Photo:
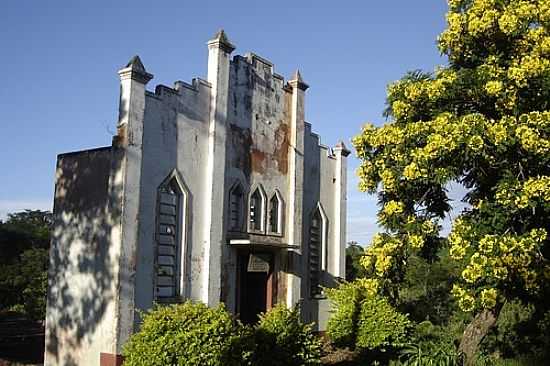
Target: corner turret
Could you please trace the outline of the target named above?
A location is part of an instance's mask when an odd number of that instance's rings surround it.
[[[121,80],[129,78],[133,80],[137,81],[145,85],[153,78],[153,75],[147,72],[139,56],[135,54],[130,60],[123,69],[119,70],[118,74],[120,75]]]
[[[220,48],[221,49],[225,52],[229,54],[235,50],[235,46],[230,42],[224,30],[220,29],[211,40],[209,40],[207,44],[208,44],[209,48],[214,47]]]

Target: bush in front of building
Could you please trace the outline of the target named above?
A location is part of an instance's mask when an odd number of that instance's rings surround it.
[[[128,343],[123,348],[124,366],[152,366],[177,365],[181,366],[210,365],[241,365],[242,355],[245,351],[247,336],[243,336],[244,328],[231,317],[222,304],[215,308],[210,308],[203,304],[189,301],[185,303],[165,306],[158,306],[143,314],[143,320],[140,331],[132,335]]]
[[[253,326],[246,326],[235,320],[222,304],[215,308],[210,308],[203,304],[188,301],[184,303],[164,306],[158,305],[151,310],[144,313],[140,331],[132,335],[123,349],[124,366],[198,365],[251,366],[301,366],[320,365],[321,340],[313,333],[311,324],[303,324],[298,309],[288,309],[282,304],[261,315],[258,323]]]
[[[353,282],[345,283],[334,289],[327,289],[328,296],[333,301],[334,309],[327,326],[327,335],[336,346],[350,348],[360,352],[379,351],[402,346],[406,342],[411,323],[407,316],[397,311],[386,299],[375,294],[364,281],[355,281]]]
[[[253,354],[253,365],[264,366],[287,366],[320,365],[321,341],[314,333],[311,324],[306,324],[301,321],[299,310],[297,308],[289,309],[283,304],[279,304],[269,311],[261,315],[259,322],[255,328],[255,338],[256,348]]]

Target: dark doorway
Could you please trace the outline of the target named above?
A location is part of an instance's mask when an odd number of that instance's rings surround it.
[[[268,253],[259,253],[246,251],[239,254],[239,274],[238,299],[240,320],[247,325],[256,322],[259,314],[270,309],[272,305],[273,291],[272,292],[273,282],[272,280],[273,274],[272,254]]]

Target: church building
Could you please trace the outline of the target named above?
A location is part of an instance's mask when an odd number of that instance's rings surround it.
[[[348,149],[341,142],[333,147],[324,146],[305,118],[305,98],[308,87],[298,71],[287,81],[275,72],[272,62],[254,54],[230,56],[235,48],[221,30],[208,43],[208,68],[206,80],[195,78],[191,84],[177,80],[172,87],[157,85],[153,93],[145,87],[153,77],[136,56],[120,71],[120,101],[117,131],[110,146],[62,154],[57,157],[54,215],[55,222],[50,255],[46,325],[45,365],[120,365],[122,346],[139,326],[139,311],[150,309],[154,303],[169,304],[191,299],[214,306],[221,302],[245,323],[253,323],[259,314],[279,303],[300,307],[304,322],[315,322],[316,331],[325,329],[330,307],[322,288],[334,286],[345,275],[346,179]]]

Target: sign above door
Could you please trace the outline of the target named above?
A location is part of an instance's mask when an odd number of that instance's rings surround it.
[[[249,257],[248,265],[247,270],[249,272],[263,272],[268,273],[269,271],[269,265],[270,259],[268,255],[264,254],[250,254]]]

